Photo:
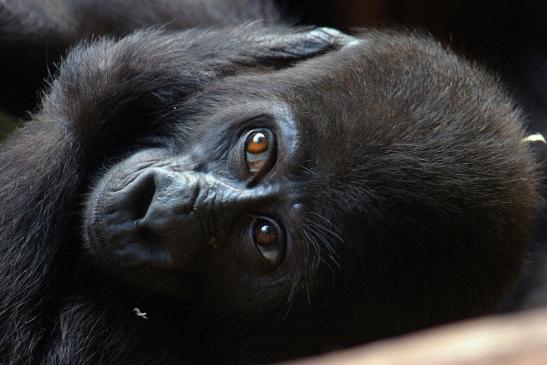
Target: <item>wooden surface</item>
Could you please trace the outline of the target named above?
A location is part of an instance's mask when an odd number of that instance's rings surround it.
[[[376,343],[356,349],[338,352],[294,363],[291,365],[358,365],[519,365],[547,365],[547,310],[543,309],[516,314],[464,322],[395,339]]]

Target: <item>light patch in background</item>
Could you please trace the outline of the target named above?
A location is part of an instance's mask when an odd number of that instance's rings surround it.
[[[538,133],[537,134],[533,134],[526,137],[521,141],[526,142],[532,143],[535,142],[547,143],[543,135]]]

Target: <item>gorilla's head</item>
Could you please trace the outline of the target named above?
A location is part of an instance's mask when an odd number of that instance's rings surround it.
[[[157,117],[163,120],[156,133],[141,139],[138,145],[118,153],[97,181],[84,208],[84,239],[86,248],[101,268],[125,284],[148,293],[157,293],[205,311],[207,318],[223,319],[228,327],[246,323],[259,339],[262,333],[281,332],[289,336],[320,337],[327,330],[332,343],[355,342],[493,310],[516,279],[530,234],[536,200],[535,166],[523,138],[518,113],[494,79],[425,37],[369,31],[359,43],[285,67],[248,69],[215,80]]]

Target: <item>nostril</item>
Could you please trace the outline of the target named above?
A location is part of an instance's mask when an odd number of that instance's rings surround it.
[[[139,178],[132,185],[127,193],[126,201],[129,215],[132,220],[139,220],[145,216],[153,200],[156,193],[156,184],[154,174],[147,174]]]

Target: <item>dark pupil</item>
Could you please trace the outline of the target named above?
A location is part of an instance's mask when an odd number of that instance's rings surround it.
[[[255,234],[257,243],[261,245],[269,245],[275,243],[277,239],[277,233],[274,226],[268,223],[261,223],[257,225],[256,233]]]

